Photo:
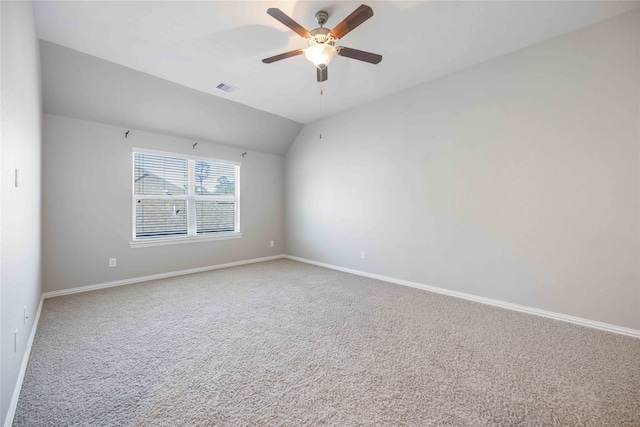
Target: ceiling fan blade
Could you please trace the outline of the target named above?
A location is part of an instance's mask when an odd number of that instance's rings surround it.
[[[319,82],[323,82],[327,80],[328,78],[328,68],[326,67],[322,70],[321,70],[318,68],[316,68],[317,72],[317,81]]]
[[[353,12],[331,30],[331,34],[334,38],[339,39],[343,37],[348,33],[354,29],[365,21],[373,16],[373,11],[368,5],[361,5]]]
[[[377,54],[350,48],[346,47],[338,47],[338,55],[370,63],[374,64],[378,64],[382,60],[382,56]]]
[[[311,36],[308,30],[307,30],[284,13],[280,10],[276,8],[270,8],[267,10],[267,14],[268,14],[304,38],[307,38]]]
[[[299,49],[292,51],[288,52],[274,56],[267,58],[263,59],[262,62],[266,64],[268,64],[274,62],[291,57],[299,55],[304,53],[304,49]]]

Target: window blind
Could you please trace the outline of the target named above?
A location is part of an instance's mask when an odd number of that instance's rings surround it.
[[[196,203],[197,233],[200,234],[225,231],[234,231],[235,223],[235,203],[231,202],[221,201],[197,200]]]
[[[135,194],[142,195],[187,195],[188,173],[188,167],[186,159],[175,158],[163,156],[147,154],[135,153],[134,190]]]
[[[195,161],[195,194],[200,195],[235,195],[235,174],[234,165],[219,163],[215,163],[203,161]]]
[[[146,240],[200,236],[239,232],[238,218],[239,202],[237,183],[240,165],[218,161],[184,158],[180,156],[134,152],[133,160],[134,178],[133,188],[134,206],[134,240]]]
[[[151,238],[175,236],[186,236],[188,231],[187,226],[187,219],[186,200],[162,200],[145,199],[141,200],[137,200],[136,213],[136,238]]]

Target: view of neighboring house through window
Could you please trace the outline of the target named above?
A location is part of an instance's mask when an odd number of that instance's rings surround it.
[[[208,237],[239,237],[239,163],[142,150],[134,149],[133,158],[134,179],[133,190],[134,241],[151,241]]]

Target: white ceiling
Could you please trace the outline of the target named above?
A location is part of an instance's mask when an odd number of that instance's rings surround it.
[[[315,28],[314,13],[320,9],[329,12],[328,28],[332,28],[362,2],[332,1],[275,1],[214,1],[202,2],[168,1],[43,1],[35,3],[36,28],[39,38],[204,92],[303,123],[312,121],[465,68],[478,63],[605,19],[640,6],[640,2],[586,1],[368,1],[375,15],[336,44],[383,55],[383,61],[377,66],[337,56],[330,65],[328,82],[317,84],[315,69],[302,55],[268,65],[261,62],[262,58],[305,47],[305,40],[265,13],[268,7],[277,7],[309,30]],[[225,93],[215,88],[222,82],[241,88],[236,93]]]

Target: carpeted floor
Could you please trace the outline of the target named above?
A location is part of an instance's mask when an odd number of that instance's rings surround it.
[[[482,426],[578,426],[640,426],[640,340],[466,301],[286,260],[280,260],[54,298],[45,300],[13,426]]]

